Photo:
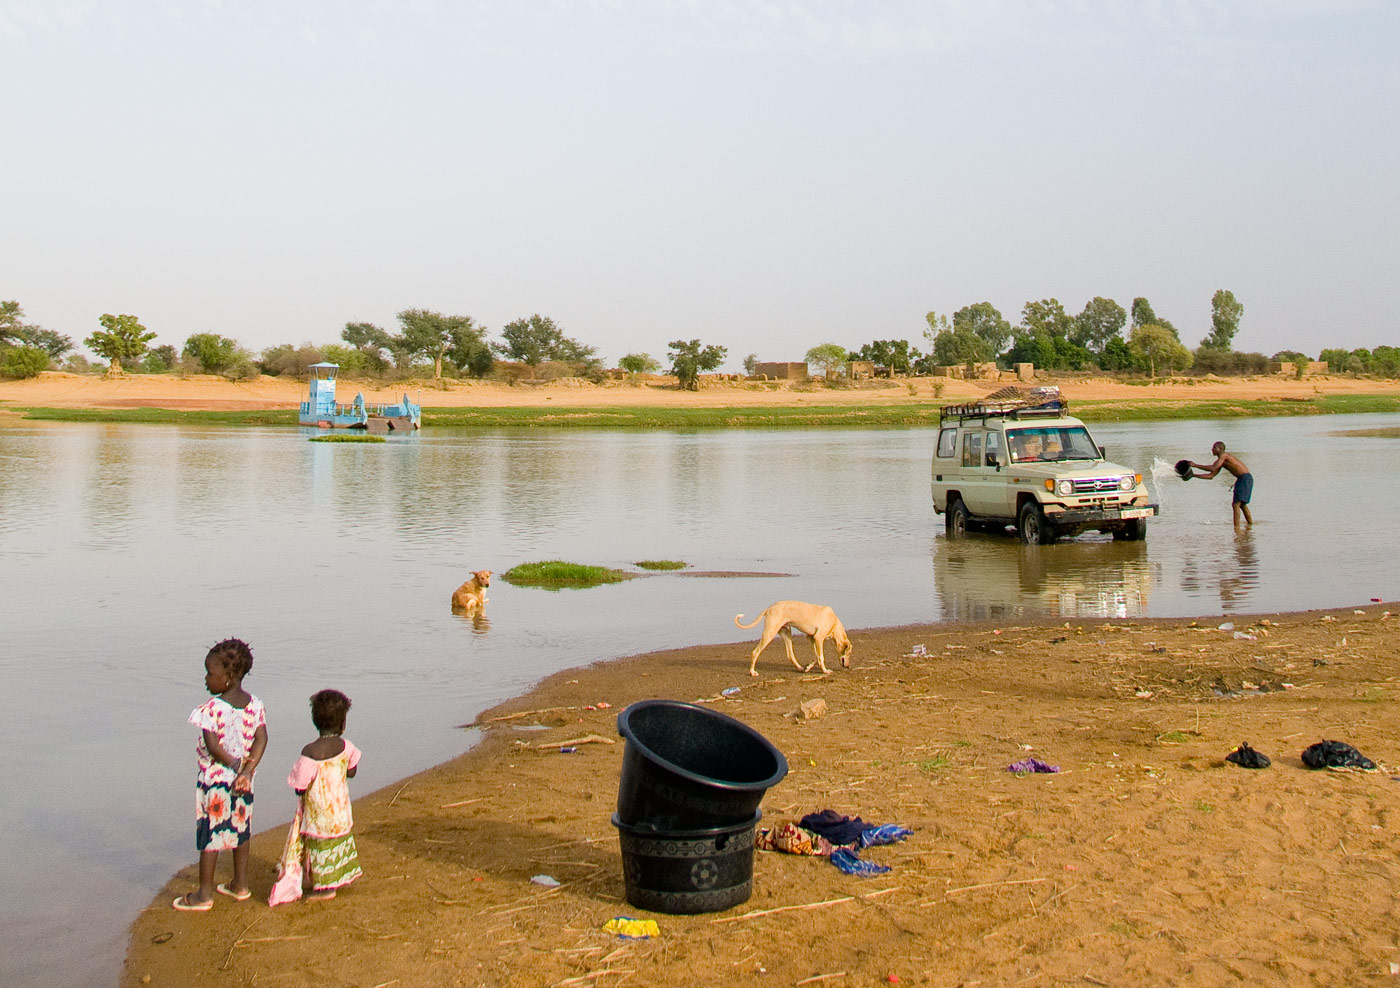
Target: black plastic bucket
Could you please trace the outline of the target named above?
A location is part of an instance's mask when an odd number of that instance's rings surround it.
[[[641,909],[670,914],[691,914],[720,911],[747,901],[751,895],[755,828],[762,814],[758,811],[742,824],[686,831],[664,832],[645,825],[629,825],[614,814],[611,821],[619,831],[626,897],[629,903]]]
[[[1191,479],[1193,475],[1190,461],[1185,459],[1177,461],[1174,465],[1175,471],[1182,480],[1187,480]]]
[[[687,832],[708,828],[746,826],[753,820],[766,790],[786,777],[788,766],[785,757],[758,732],[733,718],[701,706],[667,700],[645,700],[630,705],[618,717],[618,732],[626,740],[618,792],[617,811],[621,824],[650,826],[654,831]]]

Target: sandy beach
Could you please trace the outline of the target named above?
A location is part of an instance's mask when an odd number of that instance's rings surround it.
[[[1388,979],[1400,961],[1400,870],[1395,822],[1400,626],[1395,605],[1365,602],[1356,609],[1223,620],[1078,622],[1043,627],[929,626],[853,632],[854,665],[825,677],[793,671],[775,645],[749,679],[746,644],[685,648],[570,670],[478,718],[481,742],[462,757],[356,800],[356,833],[366,877],[332,901],[265,906],[285,831],[279,826],[254,837],[250,903],[219,898],[209,914],[176,914],[169,900],[193,886],[193,865],[176,876],[135,921],[122,985],[555,985],[1069,985],[1360,984]],[[752,899],[725,912],[682,917],[643,913],[626,903],[618,839],[612,824],[622,752],[615,717],[631,701],[656,697],[709,703],[755,727],[787,756],[792,772],[762,802],[765,826],[828,808],[874,823],[899,823],[915,831],[905,842],[862,852],[892,870],[871,878],[848,877],[822,858],[757,852]],[[1322,738],[1347,741],[1383,766],[1373,773],[1308,770],[1299,753]],[[603,928],[612,917],[656,918],[660,937],[623,941]],[[1250,772],[1223,760],[1242,741],[1274,759],[1270,768]],[[1061,771],[1018,777],[1005,767],[1032,756]],[[822,699],[828,712],[810,721],[792,715],[803,702]],[[274,766],[259,774],[264,791],[282,785]],[[552,875],[559,888],[531,884],[534,875]]]
[[[545,384],[511,384],[471,381],[412,381],[391,385],[343,379],[338,390],[348,398],[362,390],[367,402],[393,402],[407,392],[414,401],[428,408],[559,406],[563,407],[651,406],[690,407],[873,404],[968,400],[1002,385],[988,382],[928,378],[866,381],[851,387],[826,387],[818,383],[710,383],[695,392],[678,390],[671,379],[653,377],[644,383],[611,382],[599,386],[575,380]],[[5,407],[116,408],[150,407],[192,410],[252,411],[296,407],[305,397],[305,383],[295,378],[264,377],[236,383],[215,376],[131,375],[121,378],[46,372],[34,379],[0,382],[0,414]],[[1252,378],[1176,378],[1135,384],[1109,378],[1073,377],[1036,383],[1059,383],[1069,400],[1167,403],[1216,400],[1308,400],[1324,395],[1400,394],[1400,382],[1330,376],[1298,380],[1287,375]]]

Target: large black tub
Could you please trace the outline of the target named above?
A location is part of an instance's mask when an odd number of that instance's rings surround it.
[[[629,706],[618,717],[618,732],[626,740],[618,792],[617,813],[620,824],[644,825],[655,831],[680,832],[747,825],[753,820],[766,790],[783,779],[789,769],[785,757],[758,732],[733,718],[701,706],[667,700],[643,700]]]
[[[627,902],[639,908],[669,914],[691,914],[720,911],[747,901],[751,895],[755,827],[762,814],[758,811],[743,824],[675,832],[665,832],[623,823],[615,813],[611,821],[619,830]]]

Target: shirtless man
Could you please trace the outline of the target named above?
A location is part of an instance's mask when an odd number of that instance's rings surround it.
[[[1205,472],[1192,474],[1199,479],[1212,479],[1223,469],[1234,476],[1232,508],[1234,525],[1238,528],[1242,512],[1247,526],[1253,526],[1249,505],[1252,494],[1253,479],[1248,467],[1237,457],[1227,452],[1224,442],[1218,441],[1211,447],[1211,452],[1216,458],[1212,464],[1206,465],[1191,462],[1190,467]]]

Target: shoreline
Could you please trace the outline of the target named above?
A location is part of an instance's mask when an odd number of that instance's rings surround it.
[[[570,379],[544,384],[511,385],[474,381],[341,382],[345,397],[362,390],[368,402],[396,401],[407,391],[424,407],[424,426],[647,428],[810,427],[815,426],[900,427],[937,425],[941,405],[975,399],[1002,385],[995,382],[918,378],[867,381],[834,388],[815,382],[713,382],[695,392],[681,391],[662,379],[596,384]],[[236,383],[212,376],[133,375],[120,379],[47,372],[32,380],[0,381],[0,420],[135,422],[212,425],[296,425],[296,410],[305,394],[301,380],[267,377]],[[1091,422],[1312,414],[1342,412],[1400,412],[1400,382],[1339,378],[1177,378],[1135,382],[1079,376],[1035,382],[1059,384],[1074,414]]]
[[[720,985],[764,975],[772,983],[872,984],[894,973],[904,984],[1009,983],[1031,977],[1113,984],[1166,984],[1243,978],[1252,983],[1357,983],[1400,961],[1400,937],[1387,921],[1400,902],[1400,859],[1389,807],[1397,790],[1390,774],[1313,773],[1302,768],[1297,752],[1322,737],[1348,741],[1380,763],[1398,763],[1400,622],[1391,603],[1313,612],[1209,618],[940,625],[852,630],[854,668],[823,677],[798,674],[775,644],[759,659],[760,678],[747,677],[748,644],[699,645],[614,659],[558,673],[477,718],[482,739],[461,756],[355,799],[356,835],[367,877],[331,902],[265,907],[284,830],[276,826],[253,837],[249,903],[218,902],[210,914],[174,914],[168,900],[189,887],[194,865],[183,867],[135,921],[120,984],[316,984],[661,985],[684,969],[690,984]],[[616,833],[610,824],[622,747],[614,722],[627,703],[652,696],[711,702],[755,727],[787,755],[792,771],[763,801],[765,826],[825,808],[915,829],[908,841],[862,854],[894,869],[870,880],[848,877],[820,859],[757,853],[752,899],[724,913],[680,917],[643,913],[625,903]],[[615,915],[640,915],[660,923],[659,939],[621,942],[600,927]],[[1249,773],[1222,760],[1242,740],[1273,757],[1271,769]],[[1028,754],[1062,766],[1062,774],[1015,777],[1003,768]],[[824,699],[828,714],[812,721],[786,716],[808,699]],[[542,872],[563,883],[555,890],[529,883]]]

